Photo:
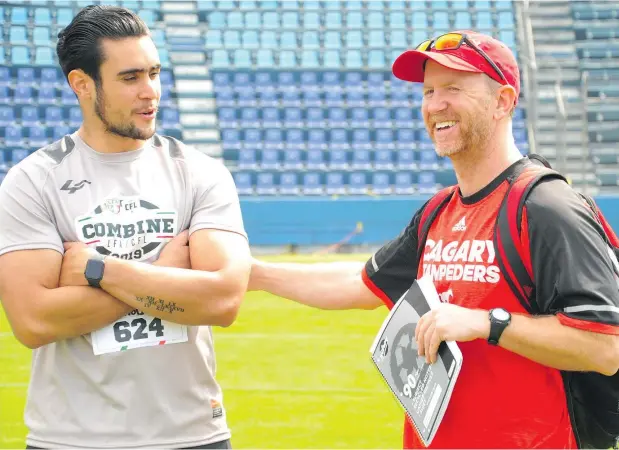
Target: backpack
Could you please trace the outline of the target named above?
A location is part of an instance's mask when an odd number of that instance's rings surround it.
[[[493,241],[499,267],[510,288],[524,308],[532,315],[543,314],[535,301],[535,284],[531,278],[531,264],[529,250],[522,248],[520,236],[523,208],[530,191],[543,180],[556,179],[567,181],[563,175],[551,169],[547,161],[538,155],[528,155],[533,164],[524,165],[508,179],[510,185],[500,207],[494,230]],[[607,376],[593,372],[575,372],[561,371],[572,425],[579,448],[619,448],[619,372],[612,376]],[[442,189],[425,204],[420,220],[418,230],[418,253],[420,262],[425,248],[425,242],[431,225],[456,191],[456,185]],[[592,198],[583,194],[579,194],[603,230],[610,251],[619,259],[619,239]]]

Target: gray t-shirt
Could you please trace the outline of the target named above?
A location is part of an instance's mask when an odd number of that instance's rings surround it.
[[[223,164],[171,138],[155,135],[142,149],[124,153],[105,154],[94,151],[75,133],[32,154],[10,170],[0,188],[0,254],[27,249],[51,249],[62,253],[64,241],[83,241],[103,254],[150,263],[156,261],[163,246],[175,235],[186,229],[191,233],[206,228],[228,230],[245,236],[238,197],[232,177]],[[230,438],[222,402],[222,391],[215,379],[216,366],[211,328],[173,324],[134,312],[106,328],[80,337],[56,342],[34,350],[25,419],[29,432],[26,443],[33,446],[118,448],[198,446]]]

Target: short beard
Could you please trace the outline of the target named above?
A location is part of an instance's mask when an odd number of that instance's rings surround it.
[[[103,89],[100,83],[96,83],[96,98],[94,111],[105,127],[105,131],[112,134],[125,138],[137,140],[148,140],[154,135],[155,131],[149,132],[145,132],[136,127],[134,123],[131,123],[119,125],[114,124],[108,121],[105,115],[105,98]]]

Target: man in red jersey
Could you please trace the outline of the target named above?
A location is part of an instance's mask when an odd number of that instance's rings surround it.
[[[450,33],[420,44],[417,49],[405,52],[393,64],[393,74],[403,80],[423,83],[423,119],[439,155],[452,159],[459,188],[430,228],[423,256],[418,255],[418,227],[423,207],[399,236],[379,249],[367,263],[277,264],[254,261],[249,289],[265,290],[313,307],[325,309],[374,309],[383,303],[390,307],[423,274],[431,275],[444,303],[423,317],[415,330],[419,353],[434,363],[440,341],[457,340],[465,361],[444,419],[431,446],[435,448],[576,448],[560,371],[595,371],[609,376],[619,369],[619,295],[612,262],[600,227],[575,192],[561,180],[542,181],[526,200],[522,221],[523,236],[531,257],[537,304],[553,314],[534,317],[528,314],[513,294],[498,267],[493,241],[493,226],[510,177],[531,161],[521,155],[514,143],[511,117],[518,100],[520,81],[516,59],[503,43],[484,35],[468,31]],[[408,420],[404,429],[404,448],[424,447]],[[491,327],[490,315],[508,320]]]

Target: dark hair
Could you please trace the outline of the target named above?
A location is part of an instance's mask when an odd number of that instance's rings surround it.
[[[116,40],[131,37],[138,37],[150,35],[147,25],[133,12],[125,8],[100,5],[92,5],[81,9],[68,26],[58,33],[58,39],[56,50],[60,65],[66,78],[72,70],[81,69],[93,79],[97,85],[100,85],[100,67],[104,60],[101,44],[102,38]]]

